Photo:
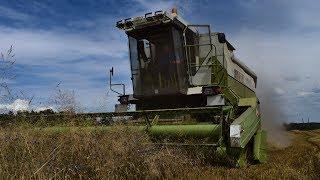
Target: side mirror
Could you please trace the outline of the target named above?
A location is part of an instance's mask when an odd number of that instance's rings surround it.
[[[113,66],[110,70],[110,75],[113,76],[114,70]]]

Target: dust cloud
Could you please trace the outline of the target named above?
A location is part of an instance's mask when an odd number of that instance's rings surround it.
[[[257,92],[260,101],[260,105],[262,116],[262,125],[263,129],[267,131],[268,139],[269,143],[276,146],[281,147],[288,147],[291,143],[291,139],[289,135],[284,126],[286,118],[281,106],[287,104],[283,102],[280,95],[276,93],[275,88],[275,84],[273,84],[267,76],[260,76]]]

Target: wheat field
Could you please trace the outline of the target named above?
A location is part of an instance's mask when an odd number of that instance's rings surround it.
[[[112,128],[107,131],[100,127],[81,128],[77,127],[60,128],[56,127],[50,130],[19,126],[19,127],[0,129],[0,179],[213,179],[295,179],[318,179],[320,175],[320,130],[308,131],[294,131],[288,132],[293,139],[290,146],[283,148],[279,148],[269,145],[268,150],[268,163],[252,165],[241,168],[233,168],[212,157],[210,150],[157,147],[151,144],[149,138],[144,134],[136,132],[124,127],[119,126]]]

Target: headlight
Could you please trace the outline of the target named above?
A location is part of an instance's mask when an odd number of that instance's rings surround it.
[[[145,19],[148,21],[152,21],[154,18],[152,12],[148,13],[145,14]]]
[[[124,28],[124,24],[123,20],[121,20],[117,22],[116,25],[117,28],[122,29]]]
[[[154,18],[155,17],[157,19],[161,19],[165,16],[164,15],[163,11],[156,11],[155,14]]]
[[[124,20],[125,22],[125,27],[127,28],[131,28],[133,25],[133,20],[132,22],[131,18],[126,19]]]

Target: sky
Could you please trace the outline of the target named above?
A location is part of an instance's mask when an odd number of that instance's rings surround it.
[[[294,0],[233,0],[229,1],[197,0],[170,0],[166,1],[146,0],[97,0],[93,1],[85,0],[0,0],[0,51],[4,52],[13,44],[16,63],[14,69],[16,77],[10,80],[9,85],[16,93],[23,92],[22,100],[32,96],[32,108],[52,107],[50,99],[57,92],[57,87],[74,91],[78,102],[84,111],[111,111],[117,98],[108,88],[107,73],[111,67],[115,67],[115,74],[114,81],[126,83],[128,93],[132,91],[126,34],[115,27],[116,21],[158,10],[169,10],[173,7],[177,7],[179,15],[183,16],[188,22],[196,24],[210,24],[212,31],[224,32],[227,38],[236,48],[236,56],[254,70],[258,76],[258,85],[257,94],[262,97],[261,102],[265,98],[281,111],[283,118],[287,121],[301,121],[302,118],[320,122],[319,114],[320,104],[320,74],[318,70],[320,51],[320,20],[319,1],[306,0],[302,1]],[[12,102],[5,102],[0,107],[12,107],[18,100],[13,98]]]

